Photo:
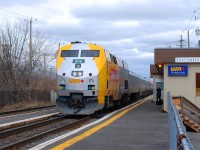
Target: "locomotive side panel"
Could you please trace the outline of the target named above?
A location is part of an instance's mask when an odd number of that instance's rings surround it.
[[[130,99],[133,100],[137,100],[137,99],[146,95],[145,93],[146,91],[146,83],[144,79],[140,77],[136,74],[132,72],[129,72],[129,77],[130,85],[129,89]]]
[[[90,49],[93,50],[99,49],[100,51],[100,56],[98,58],[94,58],[95,63],[98,69],[98,103],[104,105],[105,101],[106,92],[107,92],[106,73],[106,58],[104,50],[102,47],[92,44],[89,44]]]
[[[107,83],[107,93],[106,97],[108,98],[109,96],[109,103],[116,103],[116,101],[118,101],[123,98],[125,98],[124,95],[126,94],[128,94],[128,66],[124,61],[108,52],[109,51],[105,51],[106,55],[106,59]],[[114,104],[110,104],[111,106]],[[127,95],[125,96],[128,97]]]
[[[118,64],[120,68],[120,74],[119,83],[120,81],[119,88],[119,95],[118,99],[123,99],[127,100],[129,96],[128,94],[129,84],[130,84],[128,80],[129,72],[127,63],[119,58],[116,60],[118,60]]]

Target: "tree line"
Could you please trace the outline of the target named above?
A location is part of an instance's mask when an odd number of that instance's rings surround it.
[[[51,40],[48,35],[43,34],[41,31],[34,31],[31,35],[33,37],[30,37],[30,30],[29,22],[24,21],[20,21],[13,23],[7,21],[3,21],[5,22],[0,23],[0,105],[9,104],[15,103],[20,101],[41,100],[47,100],[50,91],[54,83],[54,79],[52,77],[52,69],[48,70],[46,66],[45,67],[46,62],[44,62],[44,57],[48,56],[48,55],[53,53],[58,48],[55,41]],[[32,50],[30,52],[30,44]],[[30,43],[30,38],[32,42]]]

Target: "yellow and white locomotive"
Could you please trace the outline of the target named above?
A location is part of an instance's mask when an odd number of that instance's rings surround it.
[[[84,115],[91,114],[98,110],[120,104],[130,100],[151,94],[152,90],[151,84],[147,81],[133,73],[129,72],[128,66],[126,62],[107,51],[102,47],[95,44],[91,44],[78,42],[72,42],[71,44],[61,47],[58,52],[56,65],[58,88],[58,97],[56,101],[56,106],[59,111],[64,114],[71,114]]]

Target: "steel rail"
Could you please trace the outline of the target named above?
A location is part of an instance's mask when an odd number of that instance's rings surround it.
[[[46,131],[44,132],[33,136],[22,140],[16,142],[2,147],[0,147],[0,150],[6,150],[15,149],[23,146],[33,141],[40,140],[40,139],[45,137],[45,136],[57,133],[65,130],[69,130],[77,127],[87,122],[91,119],[91,116],[90,116],[88,117],[87,117],[77,121],[70,124],[64,125],[60,127],[54,128],[56,129],[52,129],[48,131]]]
[[[10,136],[14,134],[19,134],[21,132],[28,131],[26,130],[31,129],[41,127],[45,125],[60,121],[64,119],[63,117],[57,117],[59,118],[55,118],[47,120],[37,122],[26,125],[21,126],[10,129],[3,131],[0,132],[0,139]]]
[[[16,113],[24,112],[28,111],[37,110],[48,108],[52,108],[56,106],[57,105],[50,105],[46,106],[37,107],[29,108],[16,110],[10,111],[5,112],[7,111],[3,112],[0,112],[0,115],[4,115]]]

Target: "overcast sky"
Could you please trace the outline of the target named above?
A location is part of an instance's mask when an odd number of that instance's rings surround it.
[[[33,27],[51,35],[53,39],[58,41],[63,45],[78,40],[84,42],[95,43],[104,47],[111,52],[122,58],[128,63],[130,70],[148,78],[150,77],[149,66],[154,62],[154,48],[159,47],[176,47],[180,44],[176,41],[180,40],[180,35],[183,35],[183,39],[187,40],[187,30],[190,30],[191,45],[196,48],[199,39],[200,41],[200,36],[196,37],[194,30],[200,26],[200,5],[199,0],[14,0],[0,0],[0,19],[5,19],[5,18],[14,20],[33,17],[33,18],[38,20],[33,22]]]

